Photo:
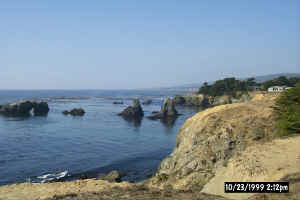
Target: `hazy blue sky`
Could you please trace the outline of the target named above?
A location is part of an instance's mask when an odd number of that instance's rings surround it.
[[[184,1],[178,0],[91,0],[87,1],[77,0],[7,0],[0,3],[0,89],[97,89],[140,88],[162,86],[168,86],[209,81],[230,76],[245,77],[284,72],[300,72],[300,0],[209,0],[205,1],[195,0]]]

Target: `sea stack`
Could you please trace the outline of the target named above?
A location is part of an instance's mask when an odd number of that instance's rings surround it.
[[[133,106],[129,106],[120,113],[118,115],[123,117],[127,119],[139,119],[143,117],[144,115],[144,113],[142,107],[141,107],[139,99],[135,98],[133,101]]]
[[[161,111],[152,116],[148,117],[150,119],[154,119],[152,120],[159,119],[165,119],[177,117],[179,115],[176,109],[175,110],[175,105],[173,100],[169,98],[165,99],[161,107]]]

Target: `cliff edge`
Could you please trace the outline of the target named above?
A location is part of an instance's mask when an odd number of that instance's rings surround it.
[[[219,167],[226,167],[230,158],[238,153],[242,152],[249,146],[259,143],[263,143],[272,139],[277,131],[275,124],[275,118],[272,107],[278,95],[262,93],[255,95],[249,102],[223,105],[207,109],[195,115],[186,121],[178,132],[176,145],[171,155],[162,161],[156,174],[149,182],[150,186],[162,188],[167,185],[171,185],[174,189],[191,188],[197,188],[200,190],[215,176]]]

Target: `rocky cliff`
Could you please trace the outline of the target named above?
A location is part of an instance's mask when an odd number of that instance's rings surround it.
[[[274,105],[274,100],[277,96],[266,94],[260,94],[253,97],[251,101],[244,103],[229,104],[210,108],[199,113],[187,120],[178,132],[176,145],[171,155],[162,162],[156,174],[151,180],[149,185],[162,188],[167,185],[170,185],[177,189],[198,187],[199,190],[214,177],[219,166],[227,166],[229,158],[245,150],[248,146],[265,141],[269,141],[273,137],[277,130],[276,129],[272,106]]]

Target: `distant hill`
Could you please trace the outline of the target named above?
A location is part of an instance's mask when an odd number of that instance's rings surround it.
[[[284,76],[288,78],[293,77],[300,77],[300,73],[280,73],[278,74],[267,75],[259,76],[254,77],[257,83],[258,81],[259,83],[262,82],[270,80],[277,78],[281,76]]]
[[[281,76],[286,76],[287,78],[294,77],[300,77],[300,73],[279,73],[277,74],[272,74],[268,75],[256,76],[254,77],[256,82],[260,83],[268,80],[273,80],[271,79],[277,78]],[[158,89],[167,90],[186,90],[184,91],[188,90],[192,91],[197,89],[201,87],[203,83],[202,81],[202,83],[198,83],[188,84],[180,85],[172,87],[163,87]],[[251,77],[244,78],[240,78],[236,77],[236,78],[241,80],[245,80]],[[210,84],[214,83],[214,81],[210,81],[212,82],[207,82]]]

